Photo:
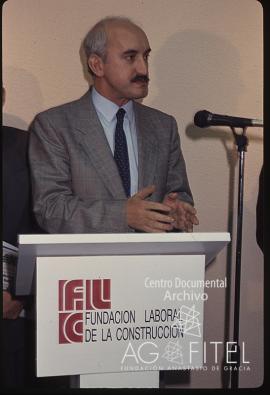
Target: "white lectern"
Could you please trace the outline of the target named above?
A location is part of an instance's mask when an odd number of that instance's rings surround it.
[[[17,273],[16,291],[19,296],[35,292],[36,296],[37,354],[37,376],[47,376],[68,375],[72,376],[73,385],[81,388],[94,387],[138,388],[159,387],[159,370],[186,369],[193,367],[201,367],[203,363],[203,305],[208,296],[204,288],[205,264],[209,263],[230,240],[229,233],[189,233],[135,234],[87,234],[19,235],[19,257]]]

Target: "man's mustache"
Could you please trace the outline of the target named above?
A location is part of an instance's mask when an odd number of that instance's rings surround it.
[[[137,75],[130,81],[133,82],[149,82],[149,77],[146,75]]]

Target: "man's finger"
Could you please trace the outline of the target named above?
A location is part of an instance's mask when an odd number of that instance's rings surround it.
[[[170,224],[176,221],[175,220],[173,217],[160,213],[153,211],[147,211],[146,214],[146,218],[152,221],[163,223],[167,223]]]
[[[199,225],[199,221],[197,217],[195,216],[193,216],[192,219],[192,223],[195,225]]]
[[[155,228],[153,228],[150,226],[145,226],[144,231],[148,233],[164,233],[166,232]]]
[[[173,229],[173,228],[172,224],[164,223],[157,221],[155,221],[151,220],[153,221],[148,221],[147,225],[153,230],[155,230],[161,232],[169,231]]]
[[[152,194],[153,194],[156,188],[155,185],[151,185],[151,186],[146,187],[137,192],[133,197],[133,198],[137,198],[144,199],[151,195]]]
[[[197,213],[196,209],[190,204],[186,202],[180,201],[178,202],[180,203],[182,207],[181,208],[185,210],[191,214],[196,215]]]
[[[168,198],[172,200],[176,200],[177,196],[178,196],[177,192],[172,192],[165,196],[165,199]]]
[[[147,210],[151,210],[159,212],[163,212],[167,213],[171,211],[171,208],[165,204],[156,202],[146,201],[145,203],[145,207]]]

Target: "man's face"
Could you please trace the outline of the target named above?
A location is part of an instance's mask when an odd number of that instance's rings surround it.
[[[96,86],[100,93],[120,106],[124,104],[131,99],[138,99],[147,96],[148,92],[148,58],[150,51],[148,40],[144,32],[135,26],[127,24],[123,25],[110,25],[108,32],[107,55],[104,63],[102,60],[102,74],[99,82]]]

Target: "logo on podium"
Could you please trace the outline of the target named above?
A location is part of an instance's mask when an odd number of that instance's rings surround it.
[[[74,280],[59,280],[58,284],[59,310],[59,344],[74,343],[82,343],[84,339],[84,328],[83,321],[84,312],[90,310],[111,309],[111,279],[76,279]]]

